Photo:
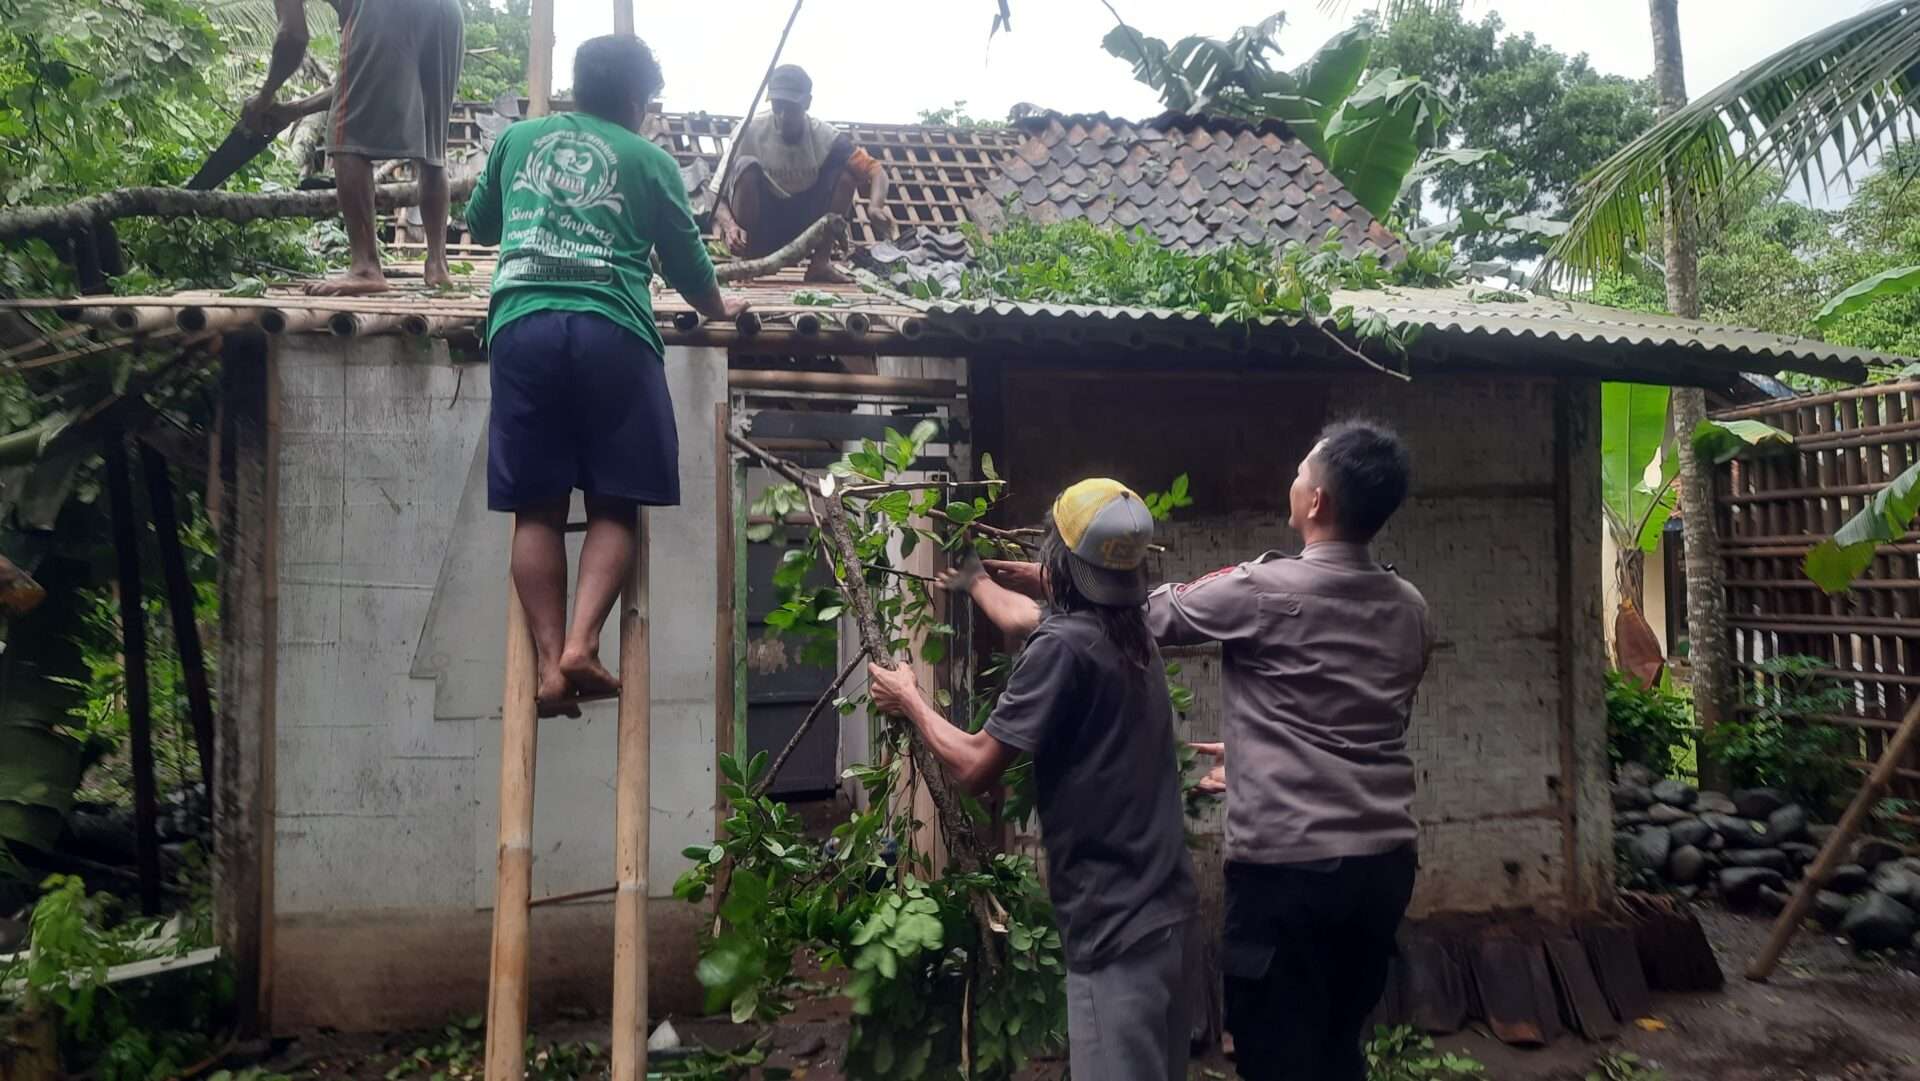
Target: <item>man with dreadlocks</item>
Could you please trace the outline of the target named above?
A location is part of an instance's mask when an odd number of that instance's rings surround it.
[[[1146,623],[1144,566],[1153,520],[1139,496],[1112,479],[1087,479],[1067,489],[1054,503],[1041,553],[1041,576],[1048,608],[1028,637],[993,714],[977,734],[949,722],[922,696],[909,666],[870,669],[872,699],[879,710],[908,718],[958,782],[977,792],[994,783],[1019,753],[1033,757],[1049,884],[1066,952],[1071,1074],[1106,1081],[1185,1081],[1188,1053],[1187,1004],[1182,994],[1187,924],[1197,899],[1185,841],[1178,777],[1171,767],[1173,716],[1160,657]]]

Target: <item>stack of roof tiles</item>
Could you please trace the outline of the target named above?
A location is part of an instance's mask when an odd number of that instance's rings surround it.
[[[1028,217],[1043,223],[1084,218],[1096,224],[1141,229],[1170,248],[1198,251],[1233,242],[1272,246],[1317,242],[1333,229],[1350,256],[1369,251],[1389,261],[1405,255],[1400,241],[1373,217],[1284,124],[1270,121],[1255,125],[1223,118],[1170,115],[1138,124],[1102,115],[1075,117],[1051,115],[1023,122],[1028,138],[985,186],[997,200],[1016,200]]]

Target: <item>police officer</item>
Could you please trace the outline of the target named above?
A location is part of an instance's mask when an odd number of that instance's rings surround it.
[[[1395,433],[1377,423],[1348,421],[1327,428],[1298,468],[1289,493],[1290,523],[1306,544],[1296,558],[1270,553],[1188,583],[1155,589],[1147,602],[1147,622],[1159,645],[1223,645],[1224,744],[1202,747],[1224,759],[1207,786],[1226,790],[1226,921],[1224,951],[1227,1027],[1234,1036],[1240,1075],[1250,1081],[1364,1081],[1362,1027],[1383,990],[1396,932],[1411,896],[1417,864],[1413,766],[1405,740],[1413,695],[1426,669],[1431,644],[1426,601],[1415,587],[1372,559],[1368,545],[1404,500],[1410,472],[1406,447]],[[993,563],[966,587],[985,615],[1008,632],[1025,633],[1037,619],[1031,564]]]

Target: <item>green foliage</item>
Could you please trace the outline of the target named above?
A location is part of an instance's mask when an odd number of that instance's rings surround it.
[[[181,954],[208,943],[211,925],[204,915],[183,922],[188,933],[170,937],[162,921],[136,918],[115,922],[120,902],[106,894],[88,895],[81,879],[55,875],[46,880],[29,922],[33,949],[0,968],[0,988],[18,983],[24,1008],[57,1018],[69,1063],[86,1063],[90,1074],[105,1081],[145,1081],[176,1076],[207,1055],[215,1043],[207,1029],[211,1018],[231,999],[232,982],[223,968],[198,968],[173,976],[164,985],[145,981],[109,986],[107,979],[110,967],[150,958]]]
[[[475,1015],[448,1022],[439,1032],[403,1054],[399,1061],[384,1073],[384,1081],[480,1081],[485,1075],[483,1018]],[[608,1050],[593,1041],[544,1042],[529,1034],[524,1047],[527,1081],[566,1081],[607,1076],[611,1062]],[[649,1063],[647,1078],[677,1081],[735,1081],[767,1057],[759,1042],[734,1051],[724,1052],[701,1049],[690,1055]],[[252,1081],[244,1077],[233,1081]]]
[[[1452,105],[1439,127],[1439,145],[1472,148],[1495,154],[1437,174],[1426,194],[1433,204],[1456,218],[1475,210],[1500,227],[1475,229],[1468,251],[1475,258],[1528,259],[1541,253],[1553,237],[1537,230],[1506,227],[1510,218],[1565,216],[1581,178],[1654,122],[1654,95],[1650,82],[1597,73],[1583,54],[1568,56],[1528,35],[1507,34],[1499,13],[1489,11],[1476,22],[1468,20],[1460,4],[1408,4],[1374,34],[1371,63],[1425,79],[1444,93]]]
[[[109,589],[87,590],[81,600],[84,631],[78,642],[87,672],[86,678],[53,677],[79,692],[80,701],[72,710],[72,735],[88,746],[108,750],[87,774],[81,795],[93,802],[131,806],[132,770],[125,754],[131,734],[125,699],[126,684],[119,602]],[[201,770],[185,691],[185,679],[165,597],[149,595],[144,602],[150,704],[154,736],[155,774],[162,784],[186,787],[198,783]],[[182,525],[181,538],[195,595],[195,622],[203,629],[202,646],[211,685],[217,670],[217,637],[205,632],[218,626],[217,539],[196,500]]]
[[[1549,251],[1548,262],[1577,276],[1625,264],[1638,252],[1653,250],[1669,195],[1680,197],[1709,227],[1741,198],[1741,188],[1763,168],[1777,167],[1813,192],[1816,170],[1824,188],[1835,160],[1841,173],[1862,163],[1863,156],[1902,146],[1902,123],[1910,120],[1920,48],[1920,10],[1888,2],[1844,18],[1784,48],[1672,112],[1585,177],[1570,231]]]
[[[1365,1046],[1368,1081],[1476,1081],[1487,1077],[1484,1065],[1467,1056],[1437,1051],[1431,1038],[1408,1026],[1377,1026]]]
[[[907,732],[896,725],[881,736],[878,764],[853,766],[848,775],[866,787],[868,809],[837,825],[825,846],[812,841],[784,803],[752,794],[768,767],[766,755],[721,758],[722,792],[731,810],[719,843],[685,850],[693,865],[675,884],[675,895],[694,903],[719,889],[719,931],[704,940],[697,974],[710,1005],[742,1022],[778,1017],[799,988],[791,968],[795,951],[809,947],[823,964],[851,971],[844,987],[855,1017],[846,1066],[854,1078],[958,1078],[963,1004],[975,1010],[972,1053],[976,1077],[1009,1077],[1040,1050],[1059,1046],[1064,1036],[1064,962],[1050,907],[1030,860],[998,854],[976,873],[935,876],[929,860],[910,851],[915,822],[891,795],[906,784]],[[895,556],[931,543],[952,556],[971,550],[999,556],[1000,548],[964,527],[986,515],[1003,489],[998,483],[965,500],[935,480],[916,487],[905,479],[938,427],[926,420],[905,435],[889,429],[881,441],[865,441],[828,470],[837,492],[869,488],[846,502],[852,541],[865,569],[881,632],[897,656],[917,637],[925,663],[944,664],[954,628],[940,622],[925,581],[891,572]],[[799,638],[811,663],[833,664],[846,597],[846,572],[815,530],[786,552],[774,580],[781,602],[766,618],[777,634]],[[768,489],[752,510],[778,520],[808,507],[809,494],[791,484]],[[1006,663],[1000,658],[980,675],[963,715],[983,723]],[[1009,818],[1031,807],[1031,763],[1009,770]],[[975,905],[985,905],[1007,929],[993,944],[978,942]],[[992,949],[1000,961],[992,981],[984,981],[976,962],[983,949]],[[849,713],[865,702],[864,691],[841,698],[838,709]],[[975,821],[987,821],[986,810],[968,800]],[[817,586],[820,570],[831,572],[832,586]]]
[[[1150,492],[1142,497],[1154,521],[1163,521],[1169,518],[1174,510],[1191,506],[1193,501],[1189,494],[1189,475],[1183,472],[1173,480],[1167,490],[1162,492]]]
[[[969,130],[1002,128],[1007,126],[1004,122],[972,116],[967,109],[967,101],[957,98],[951,105],[939,108],[918,110],[918,122],[923,125],[940,126]]]
[[[1593,1069],[1586,1074],[1585,1081],[1667,1081],[1668,1076],[1665,1071],[1629,1052],[1609,1052],[1596,1061]]]
[[[1609,671],[1606,676],[1606,698],[1608,725],[1608,757],[1613,766],[1635,762],[1648,767],[1663,777],[1674,769],[1675,752],[1692,740],[1694,726],[1687,701],[1659,687],[1643,688],[1623,672]]]
[[[1920,287],[1920,266],[1903,266],[1884,271],[1848,287],[1825,304],[1815,316],[1813,323],[1824,330],[1840,317],[1864,309],[1877,300],[1907,294]]]
[[[1781,656],[1760,663],[1757,677],[1747,685],[1749,711],[1738,720],[1724,720],[1707,735],[1707,753],[1723,766],[1736,787],[1765,786],[1781,788],[1816,814],[1825,814],[1850,787],[1856,775],[1847,762],[1861,755],[1856,734],[1817,719],[1820,715],[1842,713],[1850,706],[1850,694],[1819,674],[1827,662],[1808,656]]]
[[[851,1076],[865,1078],[958,1078],[960,1057],[959,1013],[977,949],[971,904],[981,894],[1007,914],[1001,976],[991,987],[974,987],[976,1071],[986,1077],[1007,1077],[1037,1051],[1060,1044],[1064,1022],[1064,964],[1049,905],[1029,860],[998,855],[982,873],[931,878],[930,869],[907,853],[912,819],[888,811],[890,794],[901,779],[904,747],[896,744],[888,764],[850,770],[868,789],[872,811],[851,815],[823,846],[805,836],[802,823],[779,801],[750,794],[767,767],[764,752],[748,762],[722,756],[723,794],[732,809],[721,842],[685,850],[695,865],[675,883],[675,896],[697,903],[718,886],[723,863],[732,868],[719,909],[723,930],[704,943],[697,973],[712,1009],[729,1011],[736,1021],[771,1019],[789,1009],[784,997],[797,989],[790,958],[802,947],[812,947],[823,964],[851,970],[845,989],[855,1016],[847,1063]]]
[[[231,128],[241,94],[259,75],[260,51],[243,46],[250,35],[216,25],[193,4],[172,0],[0,0],[0,207],[60,202],[115,187],[183,184]],[[241,269],[283,273],[319,266],[302,243],[308,227],[302,222],[234,223],[127,221],[120,230],[131,272],[116,284],[131,291],[180,284],[225,286]],[[0,283],[30,293],[68,293],[75,287],[68,270],[44,243],[35,241],[0,252]],[[265,154],[227,185],[233,191],[292,184],[292,167]]]
[[[1833,536],[1822,540],[1805,557],[1803,568],[1808,578],[1829,594],[1845,593],[1871,564],[1879,545],[1896,542],[1905,535],[1920,509],[1920,462],[1909,466],[1869,499],[1866,505],[1838,529]]]
[[[492,102],[505,93],[517,97],[525,93],[527,85],[526,71],[530,50],[530,0],[462,0],[466,57],[462,67],[458,94],[462,100]]]
[[[1336,34],[1301,67],[1290,73],[1277,70],[1272,63],[1284,14],[1275,14],[1254,25],[1241,27],[1224,40],[1194,34],[1171,45],[1121,24],[1108,33],[1102,43],[1109,53],[1130,63],[1137,79],[1157,90],[1169,109],[1183,113],[1217,113],[1252,120],[1284,120],[1366,208],[1382,218],[1390,211],[1422,150],[1435,145],[1446,119],[1446,102],[1432,85],[1391,68],[1369,68],[1373,34],[1364,24]]]
[[[1415,328],[1393,324],[1379,315],[1360,316],[1349,306],[1333,304],[1334,291],[1378,288],[1393,284],[1432,285],[1457,280],[1446,250],[1426,251],[1394,267],[1383,267],[1371,252],[1349,258],[1332,235],[1319,245],[1293,245],[1279,251],[1242,244],[1224,245],[1199,254],[1165,248],[1143,232],[1106,228],[1081,220],[1042,225],[1020,216],[988,236],[967,226],[976,256],[950,295],[962,299],[1005,299],[1050,303],[1139,306],[1190,311],[1213,317],[1217,322],[1244,325],[1276,319],[1301,318],[1327,322],[1399,354],[1411,342]],[[935,296],[939,284],[929,281],[914,285],[922,295]]]
[[[1604,510],[1617,547],[1655,551],[1661,531],[1673,507],[1670,479],[1677,466],[1677,455],[1667,454],[1661,485],[1649,485],[1646,474],[1666,440],[1669,387],[1611,382],[1602,384],[1601,477]]]
[[[1897,843],[1909,845],[1920,839],[1920,831],[1916,831],[1916,826],[1920,826],[1920,801],[1895,797],[1886,797],[1878,800],[1871,812],[1874,833]]]

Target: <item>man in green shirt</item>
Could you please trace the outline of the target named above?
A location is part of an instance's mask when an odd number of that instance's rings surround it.
[[[576,699],[617,693],[618,681],[598,659],[599,635],[634,558],[636,507],[679,504],[677,433],[650,298],[650,256],[657,254],[666,278],[706,318],[733,319],[747,304],[723,296],[691,212],[678,166],[667,152],[638,134],[648,103],[663,83],[648,46],[629,34],[590,39],[576,53],[573,89],[579,111],[515,123],[500,136],[469,202],[466,222],[476,241],[500,245],[487,326],[490,352],[489,508],[516,514],[510,569],[534,638],[539,679],[536,697],[541,715],[578,714]],[[571,492],[583,490],[588,518],[572,624],[567,626],[565,527]]]

